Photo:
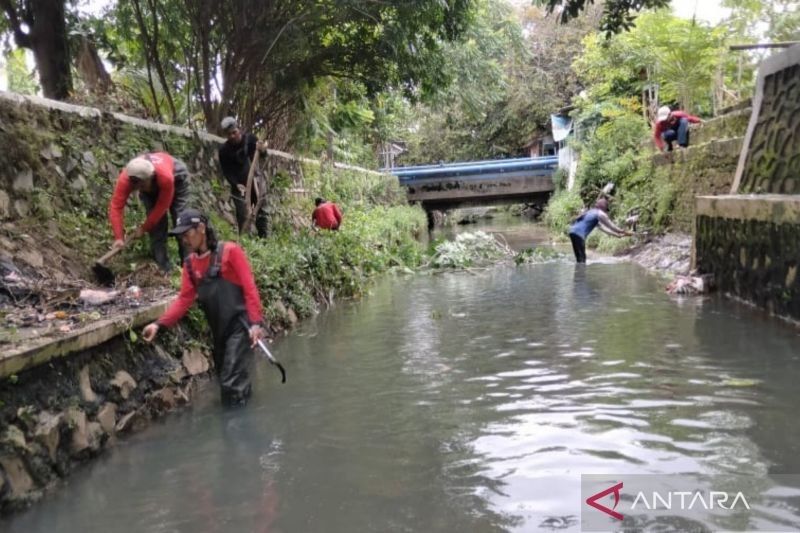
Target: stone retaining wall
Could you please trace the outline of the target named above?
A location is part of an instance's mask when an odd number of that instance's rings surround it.
[[[751,111],[749,99],[727,110],[721,115],[690,127],[690,146],[686,149],[677,149],[672,152],[658,152],[653,154],[650,162],[649,179],[654,183],[670,184],[674,195],[674,203],[672,207],[670,224],[672,230],[682,233],[692,233],[695,217],[695,196],[706,195],[728,194],[732,188],[741,150]],[[650,150],[651,140],[646,148]]]
[[[691,233],[693,228],[695,213],[695,200],[696,195],[723,194],[729,193],[732,185],[742,143],[742,136],[719,140],[715,139],[700,145],[691,145],[688,149],[667,153],[656,154],[653,158],[652,180],[657,181],[665,181],[672,184],[675,192],[675,202],[672,213],[672,228],[680,232]]]
[[[702,272],[713,273],[720,290],[743,300],[751,302],[773,314],[800,321],[800,282],[797,278],[800,261],[800,196],[772,195],[729,195],[716,197],[706,196],[697,198],[697,217],[694,250],[697,268]]]

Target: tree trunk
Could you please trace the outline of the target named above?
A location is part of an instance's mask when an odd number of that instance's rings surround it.
[[[68,44],[64,0],[31,0],[31,7],[34,23],[30,30],[30,42],[39,74],[41,87],[45,97],[60,100],[68,98],[72,90],[72,80],[69,49]]]
[[[109,74],[106,70],[98,53],[95,45],[89,37],[82,35],[80,38],[80,44],[75,63],[79,76],[83,81],[89,91],[95,94],[105,94],[113,85]]]

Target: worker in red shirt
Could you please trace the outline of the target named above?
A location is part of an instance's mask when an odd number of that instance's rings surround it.
[[[678,145],[683,148],[687,147],[689,143],[689,123],[702,123],[701,119],[697,117],[681,111],[673,111],[667,106],[662,106],[658,111],[653,131],[653,140],[658,149],[662,151],[666,148],[670,153],[673,149],[673,142],[677,141]]]
[[[218,241],[205,215],[194,209],[186,209],[180,215],[170,234],[180,236],[189,254],[184,261],[180,291],[178,297],[158,319],[144,328],[143,337],[148,343],[154,339],[160,328],[174,326],[187,312],[197,299],[209,323],[213,340],[213,356],[221,390],[222,402],[228,405],[241,405],[246,404],[251,392],[249,369],[252,359],[252,348],[264,335],[262,324],[262,306],[250,265],[242,248],[234,242]]]
[[[124,226],[124,213],[127,200],[132,192],[137,191],[147,213],[147,218],[133,233],[133,238],[140,238],[146,233],[150,233],[151,247],[154,260],[164,272],[169,272],[172,266],[168,258],[166,243],[168,226],[167,215],[168,210],[174,223],[179,212],[185,208],[189,200],[189,174],[185,163],[165,152],[153,152],[133,158],[120,173],[109,206],[108,214],[114,237],[113,248],[124,246],[125,231]],[[182,259],[184,254],[179,242],[179,251]]]
[[[339,208],[335,203],[326,201],[318,196],[315,200],[315,208],[312,215],[312,227],[331,230],[338,230],[342,221],[342,214]]]

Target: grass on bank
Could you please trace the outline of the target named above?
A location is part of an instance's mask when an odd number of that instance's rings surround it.
[[[328,302],[334,297],[356,297],[363,293],[372,277],[393,267],[414,268],[420,264],[424,249],[416,238],[425,230],[427,224],[424,212],[418,208],[404,206],[378,207],[348,211],[340,232],[316,231],[306,228],[293,231],[283,230],[263,239],[245,237],[242,242],[251,263],[257,285],[260,291],[268,320],[286,321],[285,311],[292,309],[299,319],[313,314],[320,302]]]

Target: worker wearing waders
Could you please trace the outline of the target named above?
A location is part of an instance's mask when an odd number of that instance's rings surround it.
[[[189,175],[186,165],[180,160],[165,152],[153,152],[132,159],[120,173],[109,206],[108,214],[115,240],[113,244],[114,249],[125,246],[124,213],[127,200],[132,192],[137,191],[146,210],[147,218],[133,233],[133,238],[139,238],[149,232],[153,257],[162,271],[169,272],[172,268],[167,251],[167,211],[171,214],[174,224],[178,215],[186,206],[189,200]],[[182,260],[184,253],[179,243],[179,252]]]
[[[568,234],[572,244],[576,262],[580,264],[586,264],[586,259],[585,242],[591,232],[597,227],[606,234],[617,237],[631,236],[632,232],[626,230],[618,227],[612,222],[608,215],[609,207],[608,199],[601,198],[596,201],[595,206],[579,216],[573,222],[569,230]]]
[[[228,405],[245,405],[251,392],[249,369],[252,359],[252,347],[265,336],[262,326],[262,307],[249,262],[242,248],[237,243],[218,241],[205,215],[194,209],[187,209],[180,214],[175,228],[169,234],[179,235],[190,255],[184,260],[180,292],[177,298],[157,321],[144,327],[143,338],[148,342],[152,341],[161,327],[170,327],[176,324],[187,312],[195,300],[198,300],[210,326],[213,340],[213,357],[220,384],[222,401]]]

